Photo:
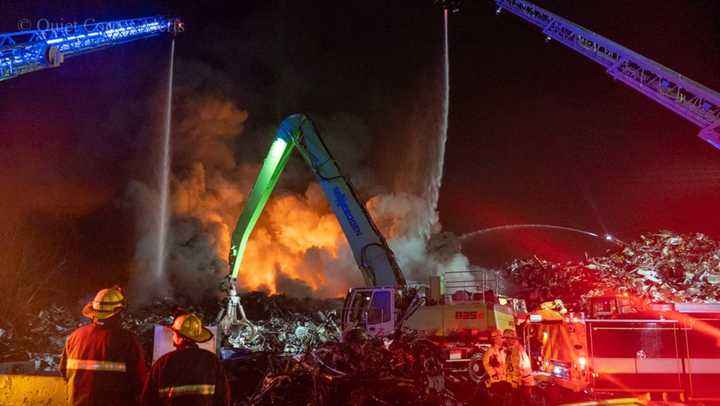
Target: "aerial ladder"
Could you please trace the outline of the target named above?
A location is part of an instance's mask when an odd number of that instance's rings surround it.
[[[594,32],[580,26],[525,0],[495,0],[498,14],[506,10],[541,28],[548,41],[553,39],[604,67],[609,75],[686,119],[700,128],[698,136],[716,147],[720,149],[720,93],[704,86],[664,66]]]
[[[67,58],[146,38],[157,36],[166,33],[174,34],[184,31],[184,23],[178,18],[156,16],[131,19],[101,22],[87,21],[82,24],[69,24],[57,27],[0,34],[0,81],[11,79],[30,72],[60,66]]]

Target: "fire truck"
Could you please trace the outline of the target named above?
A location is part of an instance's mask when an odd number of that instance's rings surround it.
[[[540,311],[531,313],[521,329],[536,370],[535,374],[550,396],[553,403],[560,403],[561,399],[600,398],[632,394],[648,394],[654,399],[687,402],[720,402],[720,303],[663,303],[641,304],[626,293],[617,295],[591,298],[584,312],[563,314],[556,311]]]

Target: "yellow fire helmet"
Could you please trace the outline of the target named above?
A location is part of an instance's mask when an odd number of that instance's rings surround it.
[[[176,317],[171,327],[172,330],[182,336],[193,341],[200,343],[206,342],[213,338],[212,332],[203,326],[201,319],[196,315],[192,313],[188,313]]]
[[[85,305],[82,311],[83,316],[92,319],[97,319],[102,320],[107,319],[125,310],[126,308],[126,301],[123,293],[120,287],[116,286],[100,290],[95,296],[93,300]]]

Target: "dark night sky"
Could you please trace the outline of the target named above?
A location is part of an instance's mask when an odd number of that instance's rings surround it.
[[[667,228],[681,232],[701,231],[720,237],[720,194],[720,153],[695,135],[698,129],[678,116],[609,78],[600,67],[556,43],[545,43],[539,30],[507,12],[495,17],[492,1],[470,1],[450,19],[451,86],[450,121],[440,213],[444,228],[457,234],[508,223],[546,223],[617,234],[621,239],[636,239],[641,233]],[[188,30],[177,41],[179,80],[201,82],[204,89],[231,99],[250,113],[250,130],[274,123],[295,110],[317,115],[345,111],[364,119],[373,135],[366,159],[375,169],[375,176],[389,188],[403,170],[392,158],[425,141],[409,129],[437,110],[437,86],[441,69],[441,11],[428,1],[246,1],[233,11],[220,1],[156,3],[138,1],[108,2],[93,0],[66,2],[61,9],[54,1],[26,2],[10,0],[1,5],[0,32],[14,31],[18,18],[80,21],[91,16],[99,21],[168,12],[185,18]],[[3,230],[21,229],[51,246],[61,241],[69,247],[83,247],[76,263],[119,270],[133,257],[132,214],[122,208],[121,196],[129,178],[152,178],[151,165],[158,106],[167,63],[168,39],[151,39],[68,60],[62,68],[35,73],[0,84],[0,159],[3,163],[0,185]],[[612,39],[711,88],[720,89],[720,3],[713,1],[565,1],[537,1],[549,10]],[[543,235],[525,238],[515,233],[493,238],[536,249]],[[216,72],[208,78],[196,76],[183,65],[195,60]],[[473,259],[498,246],[476,242],[468,249]],[[112,270],[95,275],[103,283]]]

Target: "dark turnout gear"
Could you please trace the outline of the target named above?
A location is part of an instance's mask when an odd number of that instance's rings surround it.
[[[133,405],[138,403],[146,371],[142,349],[134,335],[129,331],[122,329],[117,318],[111,318],[104,321],[95,321],[74,331],[67,339],[59,367],[60,371],[67,382],[68,397],[70,405]]]
[[[230,404],[229,387],[221,363],[214,354],[209,351],[201,349],[193,342],[185,341],[178,349],[162,356],[153,366],[144,387],[142,398],[142,405],[202,405],[225,406]]]

